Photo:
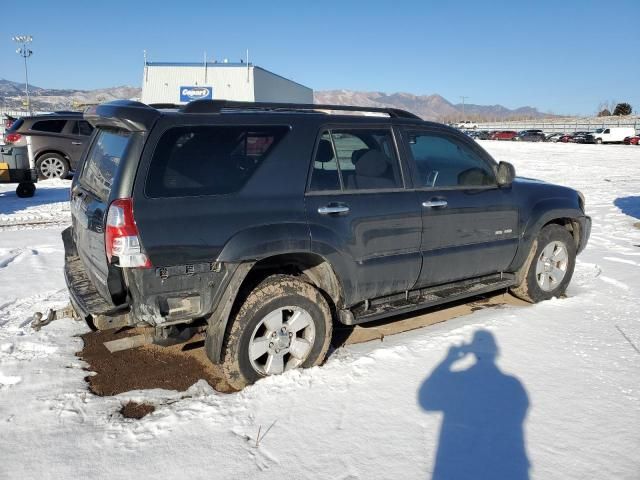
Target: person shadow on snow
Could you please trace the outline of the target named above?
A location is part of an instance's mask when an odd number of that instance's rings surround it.
[[[529,462],[525,448],[524,423],[529,405],[527,392],[518,379],[502,372],[495,363],[499,350],[494,337],[488,330],[475,331],[471,344],[452,346],[443,360],[431,373],[421,386],[418,395],[419,405],[428,412],[442,412],[443,416],[432,480],[463,480],[467,479],[482,480],[486,479],[525,480],[529,478]],[[475,356],[475,363],[468,368],[460,370],[453,364],[470,355]]]

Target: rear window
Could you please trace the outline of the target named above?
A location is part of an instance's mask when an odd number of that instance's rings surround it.
[[[258,127],[238,126],[193,126],[173,128],[164,133],[156,147],[147,178],[146,193],[151,198],[182,196],[217,195],[233,193],[238,191],[242,188],[289,129],[284,126],[262,126]]]
[[[100,130],[94,142],[88,155],[80,178],[83,185],[97,195],[100,199],[105,200],[108,198],[114,178],[123,155],[127,146],[130,136],[130,132],[107,130]]]
[[[32,131],[38,131],[52,133],[60,133],[64,128],[66,124],[66,120],[44,120],[42,121],[38,121],[33,124],[31,128]]]

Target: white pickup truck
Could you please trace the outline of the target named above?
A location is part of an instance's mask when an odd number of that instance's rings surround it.
[[[475,122],[467,120],[468,121],[462,121],[457,124],[456,123],[456,128],[461,129],[467,130],[468,129],[476,129],[479,125]]]
[[[600,144],[607,143],[622,143],[626,137],[635,135],[635,129],[632,127],[609,127],[607,128],[599,128],[593,133],[596,143]]]

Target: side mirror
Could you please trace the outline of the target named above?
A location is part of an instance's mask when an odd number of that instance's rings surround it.
[[[511,185],[516,175],[514,166],[510,163],[501,161],[498,166],[497,171],[497,180],[498,186],[503,187],[507,187]]]

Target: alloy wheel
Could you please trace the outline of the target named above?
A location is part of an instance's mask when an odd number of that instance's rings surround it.
[[[569,262],[569,257],[567,249],[563,242],[555,241],[550,243],[543,249],[538,258],[536,266],[536,279],[539,286],[544,292],[551,292],[560,285],[566,274]]]
[[[288,306],[274,310],[262,318],[252,333],[249,344],[249,359],[252,367],[259,373],[263,375],[279,374],[299,366],[307,359],[312,349],[315,339],[315,325],[309,312],[299,307],[293,306]]]

